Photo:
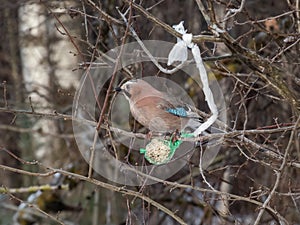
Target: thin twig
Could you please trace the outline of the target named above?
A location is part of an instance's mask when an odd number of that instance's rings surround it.
[[[200,174],[205,184],[207,184],[210,189],[214,191],[216,191],[216,190],[207,180],[203,172],[202,164],[203,160],[203,149],[201,144],[200,149],[200,157],[199,168]]]
[[[64,185],[52,186],[47,184],[47,185],[34,186],[19,188],[14,188],[0,187],[0,194],[4,194],[9,193],[13,194],[18,193],[26,193],[35,192],[40,190],[43,191],[47,191],[52,190],[50,191],[57,190],[69,190],[69,185]]]
[[[132,26],[128,25],[131,32],[133,36],[137,41],[147,55],[157,68],[162,72],[166,74],[172,74],[176,72],[188,64],[188,62],[183,62],[179,64],[179,65],[172,69],[171,70],[163,68],[158,62],[152,55],[148,49],[146,48],[141,39],[140,39],[135,31]],[[126,24],[129,24],[124,14],[119,11],[119,9],[117,9],[122,18]]]
[[[39,208],[39,207],[34,204],[26,202],[25,202],[19,198],[15,196],[10,193],[9,194],[10,198],[16,200],[21,203],[26,204],[29,208],[33,208],[39,212],[40,213],[44,215],[48,218],[49,218],[58,223],[62,225],[66,225],[61,221],[59,220],[54,216],[48,213],[47,213]]]
[[[135,196],[146,201],[151,204],[155,206],[172,217],[181,224],[185,224],[184,221],[168,209],[151,199],[145,196],[141,193],[126,189],[124,186],[120,187],[113,185],[91,178],[78,174],[77,174],[60,169],[56,169],[48,167],[47,168],[51,171],[47,173],[34,173],[23,170],[16,170],[15,168],[6,166],[0,165],[0,169],[2,169],[21,174],[33,176],[44,177],[48,177],[50,172],[51,174],[60,173],[66,176],[75,178],[79,180],[85,181],[110,190],[125,194],[126,195]],[[238,201],[243,201],[248,202],[261,207],[262,203],[254,199],[233,194],[229,193],[226,193],[216,190],[207,189],[195,186],[168,181],[159,179],[159,178],[148,175],[134,169],[135,168],[126,167],[126,169],[135,171],[138,174],[144,177],[149,179],[169,186],[174,188],[186,189],[190,189],[201,192],[206,193],[212,193],[220,195],[226,195],[230,199]],[[265,208],[269,211],[275,215],[281,220],[287,223],[284,217],[283,217],[274,209],[267,205]]]
[[[61,21],[58,16],[54,13],[52,11],[46,4],[44,4],[45,6],[51,14],[52,15],[53,15],[56,20],[61,26],[71,42],[79,55],[84,62],[85,60],[85,58],[81,51],[79,47],[75,42],[73,37],[72,36],[69,32],[69,31]]]
[[[91,0],[86,0],[93,8],[98,9],[96,10],[100,13],[101,17],[105,19],[105,20],[110,22],[111,23],[119,24],[120,25],[125,25],[122,22],[116,19],[105,12],[99,7]]]
[[[181,34],[173,29],[172,27],[160,20],[147,11],[141,6],[133,2],[132,5],[132,6],[144,15],[145,17],[161,27],[166,31],[172,35],[179,38],[182,38],[182,34]],[[192,41],[195,43],[200,43],[205,41],[212,42],[219,42],[222,40],[218,38],[210,35],[196,35],[195,37],[194,35]],[[128,4],[131,2],[128,0],[123,0]]]
[[[35,161],[29,162],[31,161],[27,161],[17,156],[9,150],[8,150],[5,148],[0,146],[0,150],[4,151],[12,157],[18,161],[23,164],[30,165],[37,165],[38,163],[38,162],[34,160]]]
[[[111,93],[116,75],[118,71],[121,57],[123,53],[124,47],[126,42],[126,38],[128,34],[130,21],[127,26],[125,31],[120,49],[120,50],[116,59],[113,72],[111,78],[104,101],[103,106],[101,110],[98,122],[96,127],[94,139],[92,149],[91,147],[91,152],[89,162],[89,168],[88,177],[91,178],[92,174],[92,168],[94,160],[95,151],[95,147],[98,137],[98,133],[101,127],[101,125],[104,119],[104,114],[105,114],[109,99],[109,93]],[[131,19],[132,13],[131,7],[130,6],[129,15],[129,20]]]
[[[282,176],[284,171],[283,171],[287,164],[287,158],[289,154],[291,147],[292,149],[292,144],[295,137],[296,131],[296,125],[295,127],[290,134],[290,138],[287,146],[285,150],[284,156],[280,167],[278,170],[275,170],[276,178],[275,183],[270,193],[264,202],[262,206],[254,223],[254,225],[258,225],[264,212],[267,205],[268,205],[272,198],[275,193],[275,192],[279,185],[281,177]],[[299,116],[296,122],[296,124],[299,124],[300,120],[300,116]]]
[[[31,96],[28,97],[30,106],[32,112],[35,112],[33,105]]]
[[[264,150],[263,153],[281,160],[282,156],[272,150],[271,152],[269,147],[267,148],[245,137],[245,135],[271,134],[279,133],[281,132],[290,131],[294,129],[298,130],[300,129],[300,125],[294,124],[289,124],[286,126],[283,124],[278,124],[278,126],[266,126],[270,129],[262,129],[262,128],[247,130],[235,130],[227,131],[223,133],[217,133],[207,134],[206,136],[194,138],[182,138],[182,141],[186,141],[193,142],[201,140],[203,141],[207,141],[222,138],[224,138],[224,141],[228,141],[232,142],[232,138],[236,139],[237,138],[239,142],[242,141],[258,150]],[[61,114],[56,112],[52,113],[36,112],[21,110],[2,108],[0,108],[0,112],[5,112],[15,114],[15,115],[22,114],[30,115],[43,118],[49,118],[62,119],[66,121],[75,121],[82,124],[89,125],[95,128],[98,124],[94,121],[80,118],[75,118],[70,115]],[[145,139],[147,135],[140,133],[136,133],[130,132],[114,127],[108,127],[103,123],[100,128],[112,130],[111,131],[128,137]],[[288,165],[293,167],[300,168],[300,163],[293,161],[289,162],[288,161]],[[16,128],[12,127],[12,130],[17,131],[21,129],[20,132],[26,132],[28,131],[23,131],[22,128]],[[220,120],[219,123],[223,123]],[[202,115],[206,115],[205,113]],[[244,138],[241,137],[244,136]]]
[[[238,13],[240,13],[243,9],[245,5],[245,2],[247,1],[243,0],[242,0],[239,8],[237,9],[229,9],[225,16],[223,21],[221,22],[223,22],[233,17]]]
[[[31,176],[42,177],[48,177],[53,175],[57,172],[54,171],[52,171],[45,173],[43,173],[31,172],[20,169],[15,168],[3,165],[0,164],[0,169],[6,170],[17,173]]]
[[[6,81],[4,81],[2,82],[3,86],[3,92],[4,104],[4,108],[8,108],[7,93],[7,86]]]

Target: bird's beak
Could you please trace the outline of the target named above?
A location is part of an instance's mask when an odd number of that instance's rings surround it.
[[[120,88],[122,87],[117,87],[113,90],[116,92],[121,92],[123,89]]]

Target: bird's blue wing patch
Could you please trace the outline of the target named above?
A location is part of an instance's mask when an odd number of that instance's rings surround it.
[[[176,116],[183,117],[187,117],[187,111],[182,107],[177,107],[175,108],[170,108],[166,109],[166,111]]]

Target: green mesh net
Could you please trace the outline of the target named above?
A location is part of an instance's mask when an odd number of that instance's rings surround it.
[[[144,156],[148,162],[152,164],[159,165],[169,162],[172,158],[175,153],[175,152],[181,144],[183,142],[180,140],[172,141],[172,136],[169,140],[153,139],[147,144],[145,148],[140,148],[140,153],[144,154]],[[193,135],[191,134],[182,134],[181,137],[193,137]]]

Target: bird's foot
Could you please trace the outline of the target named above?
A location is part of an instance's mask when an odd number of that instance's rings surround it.
[[[146,138],[148,141],[152,138],[153,134],[152,131],[150,131],[146,134]]]
[[[172,132],[171,139],[172,143],[173,143],[180,139],[181,134],[177,128],[173,133]]]

